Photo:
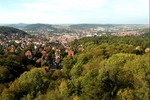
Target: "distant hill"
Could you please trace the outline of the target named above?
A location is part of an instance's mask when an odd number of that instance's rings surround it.
[[[4,26],[0,26],[0,33],[7,35],[12,34],[18,33],[19,34],[23,35],[27,35],[29,34],[21,30],[11,27]]]
[[[33,33],[48,33],[54,30],[55,28],[52,27],[52,25],[46,24],[31,24],[26,26],[20,29],[22,29],[22,30],[32,34]]]
[[[19,23],[17,24],[10,24],[5,26],[17,28],[21,28],[26,26],[30,24]]]
[[[23,28],[23,29],[31,31],[36,31],[40,29],[53,29],[52,25],[46,24],[31,24],[26,26]]]
[[[43,33],[45,34],[54,33],[52,32],[56,33],[69,32],[69,30],[64,29],[56,28],[49,24],[31,24],[29,25],[28,25],[22,28],[21,29],[27,32],[33,34],[31,33],[36,34],[42,34],[40,33],[44,34]]]
[[[76,24],[74,25],[70,25],[70,28],[73,29],[88,29],[100,27],[109,27],[114,25],[108,24]]]

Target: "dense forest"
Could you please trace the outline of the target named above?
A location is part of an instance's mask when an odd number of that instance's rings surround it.
[[[146,28],[142,30],[140,30],[144,32],[144,34],[140,35],[146,37],[150,37],[150,28]]]
[[[150,42],[148,37],[137,37],[132,36],[132,37],[126,36],[128,37],[105,36],[107,37],[94,37],[82,38],[74,41],[69,44],[70,48],[72,48],[75,52],[75,56],[68,56],[64,57],[61,63],[62,69],[58,70],[52,70],[46,71],[41,68],[34,67],[23,65],[25,57],[23,55],[19,56],[15,55],[9,55],[1,54],[0,57],[0,100],[149,100],[150,96],[150,62],[149,64],[150,51],[144,50],[150,47]]]
[[[89,42],[89,43],[93,42],[91,43],[98,44],[108,43],[111,44],[126,44],[136,46],[142,46],[144,48],[148,48],[150,44],[149,37],[144,37],[138,36],[134,37],[136,36],[126,36],[122,37],[114,36],[103,36],[99,37],[90,37],[82,38],[78,40],[76,40],[70,43],[71,46],[75,48],[76,48],[81,44],[85,44]]]
[[[29,34],[21,30],[11,27],[4,26],[0,26],[0,33],[5,35],[16,34],[17,33],[21,35],[26,35]]]

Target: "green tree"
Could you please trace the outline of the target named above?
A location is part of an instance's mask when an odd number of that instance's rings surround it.
[[[33,99],[38,93],[42,93],[41,94],[46,92],[46,91],[49,86],[50,79],[49,81],[48,77],[49,79],[48,73],[47,73],[41,69],[39,69],[35,68],[28,72],[25,72],[17,79],[11,84],[8,90],[4,90],[2,94],[2,98],[7,99],[11,98],[13,100],[18,100],[23,97],[28,95],[29,96]],[[5,95],[8,94],[8,96]],[[11,97],[12,96],[14,97]]]

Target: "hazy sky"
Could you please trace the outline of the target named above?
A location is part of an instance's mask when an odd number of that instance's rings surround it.
[[[38,23],[59,24],[68,24],[85,23],[89,23],[110,24],[149,24],[149,0],[0,0],[0,22],[1,24],[8,23]]]

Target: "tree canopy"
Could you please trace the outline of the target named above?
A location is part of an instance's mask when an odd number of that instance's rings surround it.
[[[76,54],[73,56],[68,56],[64,57],[61,63],[62,69],[56,70],[51,70],[47,71],[43,68],[39,67],[33,67],[27,71],[25,65],[23,65],[17,56],[7,56],[1,55],[0,60],[0,99],[9,100],[149,100],[150,92],[150,64],[149,62],[150,52],[145,52],[144,48],[148,47],[148,38],[144,37],[92,37],[88,38],[84,38],[77,40],[73,41],[70,45],[72,49],[76,50]],[[135,49],[139,44],[142,48],[140,49]],[[52,56],[50,53],[50,57]]]
[[[17,33],[21,35],[25,35],[29,34],[21,30],[11,27],[4,26],[0,26],[0,33],[4,34],[5,35],[13,34]]]

